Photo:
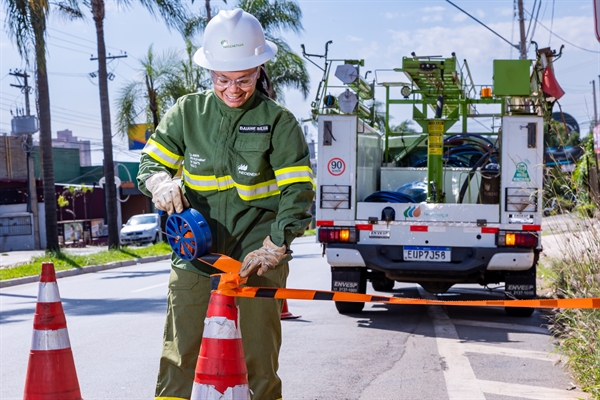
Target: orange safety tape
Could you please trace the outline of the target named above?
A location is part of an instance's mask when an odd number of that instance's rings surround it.
[[[217,293],[229,296],[251,298],[266,298],[304,300],[318,300],[352,302],[371,302],[389,304],[416,305],[472,306],[511,307],[540,308],[567,308],[590,309],[600,309],[600,298],[539,299],[517,300],[434,300],[410,298],[402,298],[343,292],[282,288],[250,287],[240,286],[246,283],[246,279],[242,279],[238,274],[241,263],[227,256],[212,253],[199,258],[199,260],[226,273],[213,275],[213,279],[218,279]]]

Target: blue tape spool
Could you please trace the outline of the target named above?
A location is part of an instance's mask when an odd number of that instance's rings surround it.
[[[175,213],[169,216],[166,222],[166,230],[168,242],[174,253],[184,260],[189,261],[202,256],[210,252],[212,244],[212,236],[207,222],[204,218],[201,213],[194,209],[189,208],[180,213]]]

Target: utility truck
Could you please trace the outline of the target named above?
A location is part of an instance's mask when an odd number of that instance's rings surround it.
[[[391,70],[374,70],[370,82],[362,60],[337,60],[327,58],[328,42],[323,55],[302,54],[324,72],[312,110],[318,129],[316,220],[318,238],[332,272],[332,290],[365,294],[368,280],[376,291],[391,291],[396,281],[417,283],[429,293],[442,294],[456,284],[471,283],[484,285],[504,283],[506,298],[528,299],[536,297],[536,267],[541,249],[544,128],[555,99],[543,91],[542,83],[546,72],[559,55],[549,49],[536,50],[537,60],[494,60],[492,82],[488,85],[474,85],[466,59],[461,64],[453,52],[451,57],[411,55],[402,59],[401,67]],[[421,130],[395,132],[389,127],[393,107],[409,107],[414,122]],[[336,307],[341,314],[361,312],[365,303],[337,302]],[[511,315],[530,316],[534,309],[506,307],[506,312]],[[375,92],[385,92],[385,100],[374,101]],[[312,61],[315,56],[324,59],[324,67]],[[486,117],[487,125],[468,122]]]

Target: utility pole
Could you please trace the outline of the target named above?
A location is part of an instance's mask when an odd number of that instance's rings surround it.
[[[598,196],[598,193],[600,189],[600,171],[598,155],[596,152],[595,146],[592,146],[592,151],[594,152],[596,160],[596,182],[592,182],[592,171],[589,166],[589,158],[587,158],[588,176],[589,182],[590,194],[593,199]],[[594,114],[592,126],[592,140],[594,137],[598,124],[597,103],[596,92],[595,79],[589,83],[593,84],[592,85],[593,104],[594,110]]]
[[[26,111],[26,115],[29,116],[30,114],[29,91],[31,89],[28,85],[28,79],[29,75],[25,72],[20,72],[19,70],[15,70],[15,73],[11,70],[8,75],[14,76],[18,78],[23,78],[24,82],[21,84],[16,85],[11,83],[10,86],[19,88],[24,93],[25,99]]]
[[[594,124],[593,122],[594,127],[599,124],[598,123],[597,108],[596,89],[595,84],[595,80],[594,80],[590,83],[592,83],[593,99],[594,115]]]
[[[520,59],[527,59],[526,40],[525,32],[523,0],[518,0],[519,28],[520,26]]]
[[[26,138],[22,146],[23,149],[26,153],[27,177],[27,212],[32,214],[33,218],[34,244],[35,249],[40,249],[39,223],[37,193],[35,178],[33,175],[34,171],[33,159],[31,156],[31,152],[33,148],[32,135],[37,130],[37,126],[34,131],[32,128],[29,132],[26,132]],[[15,70],[14,72],[9,70],[9,75],[23,79],[22,85],[19,79],[19,85],[11,84],[9,85],[13,87],[19,88],[24,95],[25,99],[26,117],[31,117],[30,108],[29,93],[31,88],[28,84],[29,75],[24,71]]]

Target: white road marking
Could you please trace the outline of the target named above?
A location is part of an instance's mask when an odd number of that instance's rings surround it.
[[[539,400],[546,400],[551,399],[555,400],[570,399],[588,399],[589,395],[586,393],[578,391],[568,391],[565,389],[555,389],[542,387],[493,381],[479,380],[480,388],[486,393],[521,398]]]
[[[444,377],[446,384],[448,396],[449,400],[460,399],[478,399],[485,400],[485,395],[481,390],[467,356],[465,355],[455,328],[450,319],[445,313],[441,306],[428,306],[428,313],[434,325],[438,352],[444,364],[443,369]]]
[[[482,354],[504,356],[517,357],[537,360],[554,362],[562,359],[561,355],[551,353],[529,350],[520,349],[514,348],[485,345],[470,343],[463,343],[463,348],[465,353],[469,352]]]
[[[550,353],[492,346],[461,342],[459,338],[452,320],[447,315],[442,306],[428,306],[428,313],[434,326],[438,351],[443,363],[443,371],[449,400],[476,399],[485,399],[484,393],[531,399],[545,400],[550,399],[562,400],[579,398],[588,399],[589,395],[583,392],[526,385],[495,381],[477,380],[466,353],[478,353],[516,357],[520,357],[553,362],[561,359],[560,355]],[[418,287],[421,298],[431,298],[433,297]],[[457,320],[467,325],[473,321]],[[482,326],[493,327],[488,323],[482,323]],[[506,328],[508,324],[499,324]]]
[[[153,289],[159,287],[168,285],[167,284],[167,282],[165,282],[163,283],[147,287],[134,290],[129,293],[135,293],[144,291]]]
[[[510,330],[510,331],[519,332],[536,333],[549,335],[550,334],[548,329],[541,327],[502,323],[492,322],[476,321],[460,319],[453,319],[452,322],[456,325],[462,325],[479,327],[499,329]]]

